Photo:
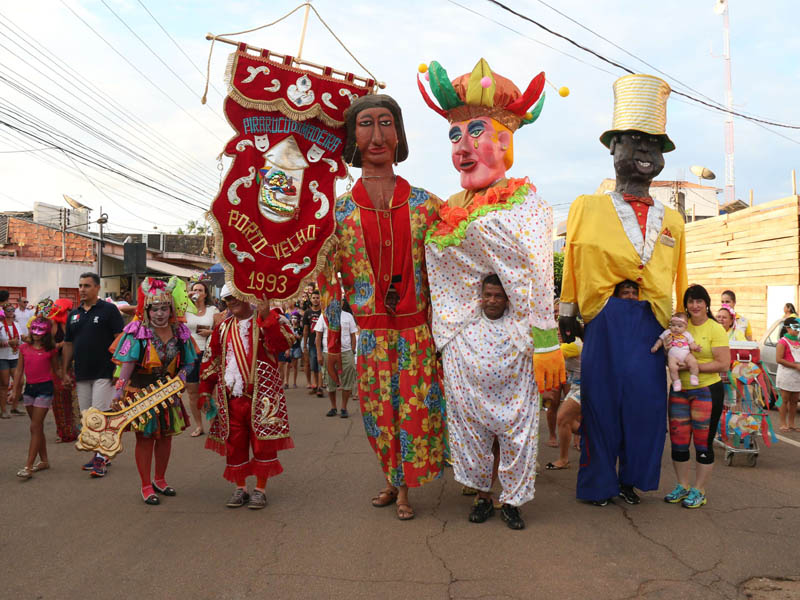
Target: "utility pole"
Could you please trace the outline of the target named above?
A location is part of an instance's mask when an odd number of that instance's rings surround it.
[[[728,110],[724,124],[725,142],[725,176],[724,201],[726,205],[735,201],[734,157],[734,136],[733,115],[729,112],[733,110],[730,44],[729,5],[728,0],[716,0],[715,12],[723,17],[723,53],[722,57],[724,62],[725,84],[726,88],[725,93],[726,106]]]
[[[102,211],[102,206],[100,206],[100,216],[97,220],[99,227],[99,236],[98,267],[98,273],[99,277],[102,277],[103,270],[102,266],[103,254],[103,226],[108,220],[107,214]]]

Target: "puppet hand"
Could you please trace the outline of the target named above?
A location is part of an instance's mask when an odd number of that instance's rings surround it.
[[[560,348],[549,352],[534,354],[534,371],[536,383],[540,392],[550,390],[555,388],[561,384],[566,382],[566,375],[564,359]]]
[[[562,343],[571,343],[575,341],[576,332],[579,332],[579,324],[576,316],[560,316],[558,319],[558,325],[562,335]]]

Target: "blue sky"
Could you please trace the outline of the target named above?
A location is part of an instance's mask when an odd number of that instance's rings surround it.
[[[542,69],[553,84],[569,86],[572,95],[561,99],[550,86],[541,119],[515,135],[515,164],[509,175],[530,177],[561,220],[575,196],[594,191],[602,179],[613,175],[611,158],[597,138],[611,123],[613,80],[623,73],[481,0],[457,0],[461,4],[523,33],[525,38],[446,0],[371,2],[315,0],[314,5],[347,46],[387,87],[403,108],[411,156],[397,171],[412,182],[444,197],[458,190],[458,177],[450,162],[446,122],[424,105],[414,84],[418,63],[439,60],[453,77],[470,71],[480,57],[522,88]],[[186,83],[180,81],[150,53],[100,0],[31,0],[0,7],[0,23],[13,23],[58,53],[64,62],[81,74],[80,86],[96,85],[161,138],[160,149],[175,157],[162,166],[212,191],[202,201],[210,202],[218,178],[217,157],[231,132],[221,113],[221,96],[212,89],[208,106],[200,106],[205,67],[210,46],[203,36],[247,29],[275,20],[296,6],[296,2],[104,0]],[[722,18],[713,13],[714,0],[675,0],[659,3],[622,0],[548,0],[566,14],[705,95],[723,102],[723,62],[716,56],[722,52]],[[128,185],[87,167],[81,175],[62,157],[63,168],[41,160],[47,152],[6,153],[24,147],[0,127],[0,182],[0,208],[19,211],[37,200],[60,205],[63,192],[109,213],[112,229],[171,230],[203,211]],[[800,124],[797,100],[800,96],[800,37],[795,33],[800,11],[794,2],[755,3],[732,0],[730,12],[734,107],[776,121]],[[800,167],[800,130],[779,130],[788,140],[738,118],[735,123],[737,197],[746,199],[752,187],[757,204],[790,194],[790,169]],[[678,150],[667,155],[661,179],[693,179],[688,167],[698,163],[718,173],[717,185],[722,188],[724,173],[723,115],[671,97],[667,129]],[[554,12],[536,0],[506,0],[510,6],[614,60],[644,73],[654,71]],[[63,91],[66,86],[44,68],[39,74],[9,53],[13,51],[30,60],[30,51],[21,51],[6,27],[0,29],[0,65],[11,68],[64,101],[80,106]],[[360,73],[360,69],[311,14],[303,56],[309,60]],[[239,37],[250,44],[293,55],[297,50],[303,13],[299,11],[276,26]],[[0,99],[33,113],[91,145],[96,143],[0,83]],[[230,46],[217,44],[211,63],[211,83],[224,93],[223,71]],[[153,81],[152,85],[97,38],[67,7],[71,8]],[[143,9],[144,4],[191,58],[191,64]],[[536,41],[579,58],[581,63]]]

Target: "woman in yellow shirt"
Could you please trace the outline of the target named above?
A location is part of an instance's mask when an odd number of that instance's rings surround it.
[[[730,363],[728,334],[710,313],[710,298],[705,288],[699,285],[692,285],[684,292],[683,303],[691,318],[687,330],[702,349],[693,353],[699,365],[699,385],[691,385],[688,369],[681,371],[682,392],[670,391],[668,406],[670,437],[673,464],[678,481],[676,487],[665,498],[665,502],[680,503],[687,508],[699,508],[706,503],[705,486],[710,477],[714,461],[713,443],[723,406],[725,392],[719,373],[728,370]],[[689,486],[689,445],[693,441],[696,454],[696,480],[694,488]]]

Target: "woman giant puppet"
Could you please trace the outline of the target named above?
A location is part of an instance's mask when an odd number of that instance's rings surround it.
[[[187,326],[179,320],[191,304],[187,295],[185,283],[174,276],[167,282],[153,278],[145,278],[139,289],[137,318],[127,325],[112,347],[114,362],[121,365],[114,398],[114,411],[124,396],[136,394],[140,389],[176,375],[185,380],[197,357],[197,350]],[[160,504],[157,494],[174,497],[176,491],[166,483],[165,476],[171,452],[171,438],[184,430],[190,422],[180,398],[175,403],[141,425],[132,425],[136,435],[135,459],[141,480],[141,492],[144,503],[152,505]],[[155,456],[155,477],[150,476],[153,456]]]
[[[408,499],[408,488],[422,485],[438,477],[442,471],[445,449],[440,370],[429,326],[429,295],[425,264],[424,237],[437,212],[440,201],[426,191],[412,186],[393,172],[393,165],[407,158],[408,152],[400,108],[389,95],[370,95],[355,100],[345,114],[347,133],[344,159],[362,170],[362,175],[350,191],[338,199],[335,208],[339,248],[329,256],[326,275],[319,279],[329,327],[329,373],[337,381],[337,363],[341,362],[340,321],[342,290],[347,297],[360,331],[358,361],[359,398],[367,436],[380,461],[388,484],[372,501],[373,506],[382,507],[397,502],[397,517],[405,521],[415,516]]]
[[[510,80],[493,72],[482,58],[472,72],[450,81],[444,69],[434,61],[427,70],[432,91],[442,106],[438,107],[419,84],[427,105],[449,120],[452,162],[460,173],[462,191],[450,197],[440,211],[442,220],[427,234],[426,252],[433,308],[433,332],[437,347],[442,351],[451,453],[456,481],[478,490],[479,497],[470,515],[470,521],[482,522],[494,512],[490,491],[492,483],[492,446],[496,437],[499,444],[502,517],[513,530],[525,527],[517,508],[534,497],[539,405],[537,390],[551,389],[564,381],[564,366],[553,316],[552,213],[528,179],[505,178],[513,160],[513,133],[521,126],[535,121],[543,104],[544,73],[537,75],[523,94]],[[507,301],[507,309],[496,316],[488,309],[493,286]]]

